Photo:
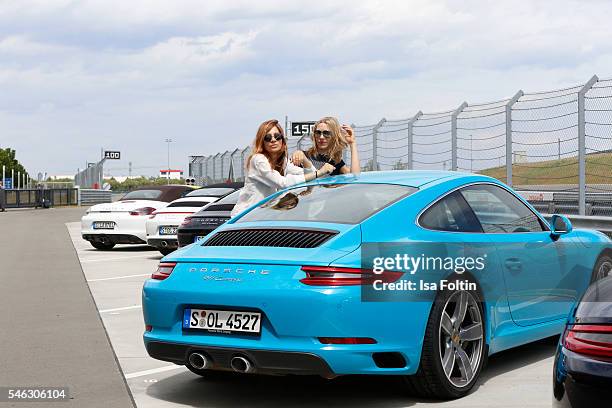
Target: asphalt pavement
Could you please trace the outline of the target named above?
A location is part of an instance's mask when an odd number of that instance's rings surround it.
[[[69,403],[0,402],[0,406],[24,407],[29,406],[130,407],[134,404],[91,295],[72,242],[64,223],[80,219],[85,208],[9,210],[0,215],[0,387],[69,387]]]

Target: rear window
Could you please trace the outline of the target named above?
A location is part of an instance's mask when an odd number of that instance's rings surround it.
[[[165,208],[172,207],[202,207],[208,204],[210,202],[208,201],[182,201],[178,202],[171,203]]]
[[[236,222],[269,221],[312,221],[351,224],[359,223],[388,205],[415,192],[415,188],[406,186],[386,184],[326,184],[292,189],[270,200],[249,212]]]
[[[188,197],[201,197],[205,196],[220,197],[232,192],[235,189],[231,188],[203,188],[196,190],[192,191],[185,195]]]
[[[120,199],[123,200],[154,200],[158,199],[161,195],[163,191],[157,190],[137,190],[128,193]]]

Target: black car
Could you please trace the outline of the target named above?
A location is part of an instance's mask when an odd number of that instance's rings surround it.
[[[186,218],[179,228],[177,232],[178,243],[179,247],[185,246],[195,242],[204,237],[216,228],[224,223],[231,218],[230,214],[237,202],[240,191],[239,189],[215,202],[209,204],[198,212]]]
[[[570,315],[565,331],[558,345],[553,373],[553,405],[557,407],[587,407],[591,408],[612,406],[612,274],[591,284]],[[608,273],[612,267],[612,258],[607,258]]]
[[[222,183],[210,185],[191,191],[179,199],[172,202],[165,207],[157,210],[151,216],[146,225],[147,239],[147,244],[158,249],[163,255],[167,255],[172,252],[178,247],[178,243],[176,235],[179,224],[181,223],[186,213],[190,215],[198,211],[204,206],[221,198],[235,191],[244,185],[240,182],[233,182],[231,183]]]

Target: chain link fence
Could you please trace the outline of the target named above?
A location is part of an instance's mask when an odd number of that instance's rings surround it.
[[[80,188],[93,189],[98,189],[102,188],[103,180],[103,166],[104,160],[96,163],[89,163],[88,167],[81,171],[77,172],[74,177],[74,184]]]
[[[402,119],[391,120],[383,119],[371,125],[352,124],[357,142],[362,171],[418,169],[427,170],[454,170],[485,174],[497,178],[529,196],[541,206],[563,208],[570,214],[612,216],[612,79],[600,79],[595,75],[587,83],[562,89],[526,93],[519,91],[511,97],[496,101],[481,103],[462,103],[453,109],[435,113],[419,112]],[[196,165],[191,174],[204,184],[230,179],[230,167],[223,159],[229,155],[241,155],[241,160],[232,161],[233,180],[244,179],[244,161],[251,150],[248,148],[211,156],[191,156]],[[308,149],[312,144],[310,136],[289,140],[289,150]],[[350,163],[350,152],[346,151],[344,160]]]

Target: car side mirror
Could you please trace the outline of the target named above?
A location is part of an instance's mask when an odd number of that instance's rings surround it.
[[[554,214],[551,218],[551,235],[556,238],[562,235],[570,233],[573,229],[572,225],[570,221],[567,217],[562,215]]]

